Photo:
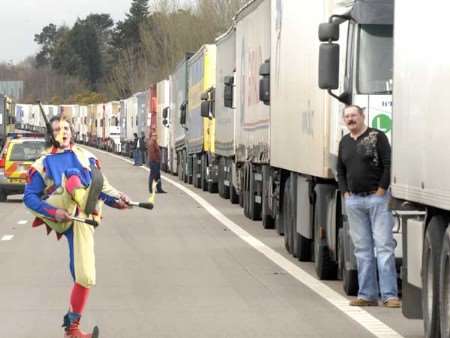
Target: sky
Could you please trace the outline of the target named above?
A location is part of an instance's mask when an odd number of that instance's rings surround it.
[[[43,27],[51,23],[53,23],[58,26],[65,24],[71,27],[78,17],[83,18],[91,13],[107,13],[111,15],[115,22],[124,18],[130,7],[131,0],[13,0],[0,0],[0,62],[14,63],[15,64],[34,54],[38,51],[38,46],[34,41],[34,34],[40,33]]]

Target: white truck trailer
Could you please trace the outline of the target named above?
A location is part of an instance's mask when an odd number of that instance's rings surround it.
[[[248,204],[246,214],[253,219],[262,217],[264,227],[276,226],[279,233],[284,233],[286,249],[300,260],[314,260],[317,274],[321,279],[334,279],[339,274],[344,281],[344,289],[349,295],[357,292],[357,272],[345,214],[336,182],[336,163],[339,141],[345,131],[341,112],[343,104],[318,88],[318,81],[322,88],[340,89],[339,98],[342,103],[352,103],[364,106],[368,124],[389,132],[392,100],[387,84],[392,83],[392,26],[393,6],[392,1],[383,0],[363,1],[343,1],[273,0],[269,2],[255,1],[249,6],[263,8],[270,42],[266,42],[270,52],[263,53],[253,52],[253,66],[258,68],[261,82],[253,84],[251,77],[238,76],[238,93],[247,91],[239,86],[240,77],[250,83],[250,94],[238,104],[238,120],[242,122],[242,102],[252,102],[255,92],[270,111],[270,122],[261,139],[253,138],[253,151],[249,157],[253,160],[245,167],[243,178],[244,204]],[[328,32],[323,48],[331,49],[334,65],[341,65],[342,71],[335,69],[324,70],[324,66],[320,64],[320,74],[332,79],[334,83],[326,83],[323,77],[318,77],[319,43],[317,36],[318,23],[328,21],[336,23],[333,30],[321,32],[321,38]],[[239,70],[240,45],[244,46],[256,35],[240,37],[238,20],[237,24],[238,74]],[[264,121],[268,118],[260,112],[259,120]],[[266,26],[257,27],[257,31],[267,30]],[[236,156],[240,156],[239,145]],[[340,47],[340,55],[335,50]],[[259,23],[253,21],[252,27]],[[258,116],[256,111],[251,116]]]
[[[171,85],[170,104],[171,120],[172,128],[174,135],[174,144],[176,156],[176,166],[179,179],[185,182],[188,182],[188,178],[193,176],[189,175],[187,161],[186,136],[186,121],[188,92],[188,71],[187,64],[189,59],[192,55],[192,53],[187,53],[183,59],[177,65],[174,72],[170,77]]]
[[[169,80],[163,80],[158,82],[156,86],[157,98],[156,121],[157,136],[157,140],[160,147],[161,153],[161,170],[168,172],[169,170],[170,132],[169,118],[168,114],[170,102],[170,95]]]
[[[120,152],[120,127],[119,118],[120,120],[119,111],[120,103],[117,101],[111,101],[104,104],[105,133],[106,147],[107,150],[112,152],[116,152],[116,153]]]
[[[270,58],[271,4],[272,0],[254,0],[247,3],[235,16],[236,34],[236,72],[235,76],[236,88],[236,95],[235,168],[231,169],[238,175],[233,176],[233,185],[239,194],[240,205],[244,207],[244,214],[254,220],[261,219],[261,200],[263,181],[262,175],[263,167],[269,165],[270,153],[270,108],[259,101],[259,71],[260,65]]]
[[[428,1],[425,6],[419,1],[395,0],[394,59],[393,120],[392,192],[403,226],[404,259],[402,269],[402,310],[407,318],[423,318],[425,337],[450,337],[450,226],[450,155],[444,151],[450,134],[448,91],[446,84],[450,74],[449,47],[446,42],[447,32],[444,28],[450,8],[448,2],[433,0]]]
[[[236,123],[235,119],[234,98],[234,88],[236,65],[236,29],[234,23],[227,32],[216,39],[217,56],[216,57],[216,83],[214,112],[216,121],[215,128],[215,154],[218,165],[218,191],[220,196],[224,198],[230,198],[232,203],[238,203],[238,196],[236,186],[232,184],[234,176],[236,177],[235,155],[235,129]]]

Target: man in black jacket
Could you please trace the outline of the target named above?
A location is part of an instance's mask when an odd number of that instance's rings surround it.
[[[390,196],[388,189],[390,182],[391,158],[391,151],[388,139],[384,133],[376,129],[367,127],[364,122],[365,118],[363,111],[359,106],[352,105],[344,108],[344,121],[350,133],[344,136],[339,144],[338,165],[338,181],[340,190],[344,194],[345,206],[350,228],[350,234],[355,247],[355,254],[357,262],[359,287],[358,298],[349,304],[355,306],[378,306],[378,296],[380,290],[382,303],[387,307],[399,307],[395,261],[395,244],[392,233],[394,221],[391,211],[388,206]],[[379,275],[379,284],[377,278],[377,266]]]

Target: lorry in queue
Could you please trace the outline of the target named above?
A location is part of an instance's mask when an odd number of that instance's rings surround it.
[[[212,116],[208,110],[206,115],[202,113],[202,101],[210,101],[205,103],[210,107],[211,97],[215,84],[216,46],[209,43],[209,45],[204,45],[188,60],[188,100],[186,122],[186,138],[188,161],[188,173],[193,179],[189,179],[195,187],[213,192],[217,187],[217,175],[216,164],[214,161],[214,144],[215,122],[214,116]]]
[[[388,83],[392,83],[392,32],[393,2],[388,0],[358,1],[314,1],[299,0],[271,1],[255,0],[247,5],[237,16],[237,119],[236,156],[241,179],[240,190],[246,215],[253,219],[261,219],[265,228],[274,227],[283,234],[286,248],[292,255],[303,261],[314,261],[316,273],[320,279],[342,278],[346,294],[356,294],[358,289],[356,265],[345,211],[337,185],[336,164],[339,142],[346,129],[342,122],[342,109],[345,104],[358,104],[364,108],[368,124],[390,134],[392,97]],[[343,71],[325,69],[326,57],[333,60]],[[322,24],[319,36],[323,44],[317,39],[317,24],[326,21],[333,23],[334,30]],[[254,40],[263,32],[259,44]],[[327,79],[335,81],[328,87]],[[396,253],[401,256],[399,245]],[[330,89],[328,93],[320,89]]]
[[[447,33],[443,26],[446,21],[449,7],[448,3],[435,0],[428,1],[426,6],[417,1],[395,0],[394,30],[393,124],[392,141],[392,204],[402,224],[403,246],[402,283],[402,311],[407,318],[423,318],[425,338],[450,337],[450,175],[450,157],[445,149],[450,131],[447,83],[450,66],[448,58],[449,47],[445,42]]]
[[[186,142],[186,123],[188,100],[188,61],[192,54],[188,52],[181,61],[177,65],[173,74],[170,77],[171,89],[170,98],[170,117],[173,133],[173,144],[175,157],[176,171],[179,179],[187,183],[191,177],[190,183],[192,183],[192,176],[189,172]]]
[[[161,152],[161,170],[168,172],[172,170],[170,160],[169,162],[171,148],[170,147],[170,130],[169,115],[170,95],[169,80],[163,80],[157,83],[157,98],[156,121],[156,127],[157,139]]]
[[[120,152],[120,139],[119,108],[120,106],[118,101],[111,101],[104,104],[105,131],[106,149],[111,152],[118,153]]]
[[[15,106],[13,100],[9,97],[0,93],[0,150],[5,143],[7,135],[15,130]]]
[[[214,113],[216,122],[215,127],[215,161],[218,166],[217,182],[219,195],[227,200],[229,197],[232,203],[238,203],[237,184],[233,184],[233,178],[236,178],[235,153],[235,132],[236,120],[235,122],[234,96],[236,64],[236,29],[234,23],[226,33],[217,38],[215,42],[217,50],[216,63],[216,84],[214,108]]]
[[[235,161],[233,171],[237,173],[233,177],[233,184],[239,195],[239,203],[244,209],[244,214],[252,220],[257,220],[261,218],[263,178],[263,169],[269,166],[270,156],[270,108],[259,100],[259,68],[270,56],[271,51],[270,44],[272,0],[254,0],[249,2],[235,15],[236,37],[236,69],[235,78],[236,90],[235,104],[236,108],[235,143]]]

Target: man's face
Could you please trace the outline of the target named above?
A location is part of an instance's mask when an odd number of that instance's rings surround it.
[[[358,111],[355,107],[350,107],[344,110],[344,121],[346,125],[350,132],[356,133],[362,130],[364,126],[364,115]]]
[[[59,142],[60,146],[60,148],[65,149],[69,147],[70,147],[72,135],[69,123],[64,120],[60,120],[62,121],[54,121],[52,124],[53,135],[55,139]]]

